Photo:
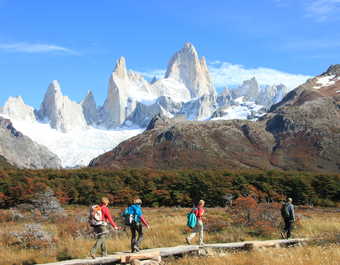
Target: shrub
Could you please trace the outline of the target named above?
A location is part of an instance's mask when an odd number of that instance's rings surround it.
[[[276,231],[280,224],[280,203],[264,203],[258,204],[254,198],[250,197],[240,197],[234,201],[233,207],[227,209],[227,211],[230,215],[232,219],[232,224],[242,226],[249,229],[251,234],[259,236],[269,236]]]
[[[14,245],[24,248],[31,248],[36,249],[45,248],[49,247],[54,246],[55,240],[50,233],[44,230],[40,224],[25,224],[24,229],[23,231],[17,232],[11,232],[10,235],[12,237],[12,241],[11,244]]]

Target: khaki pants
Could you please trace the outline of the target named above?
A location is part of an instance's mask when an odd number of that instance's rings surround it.
[[[198,220],[197,224],[193,229],[192,233],[190,233],[189,237],[188,235],[188,240],[190,241],[195,237],[198,232],[199,234],[199,244],[201,245],[203,244],[204,234],[204,227],[203,222],[202,220]]]
[[[106,237],[109,232],[108,231],[106,226],[105,225],[101,225],[99,226],[95,226],[94,228],[94,232],[96,236],[97,239],[95,244],[92,248],[90,253],[92,254],[90,255],[95,255],[100,248],[101,252],[102,257],[103,256],[107,256]]]

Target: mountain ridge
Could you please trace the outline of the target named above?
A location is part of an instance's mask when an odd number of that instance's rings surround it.
[[[326,172],[340,172],[340,74],[334,71],[340,68],[334,66],[328,71],[308,81],[286,95],[281,102],[273,106],[270,112],[261,117],[256,122],[241,120],[196,122],[172,120],[165,117],[158,116],[153,119],[144,133],[123,142],[111,151],[92,160],[89,166],[120,169],[125,168],[179,169],[192,168],[252,168],[265,169],[300,170]]]

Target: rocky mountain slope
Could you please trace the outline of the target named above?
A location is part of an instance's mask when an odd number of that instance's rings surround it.
[[[0,170],[3,169],[14,169],[15,167],[8,162],[6,158],[0,155]]]
[[[152,120],[145,132],[122,143],[113,150],[98,157],[91,162],[89,166],[96,167],[123,168],[138,168],[142,167],[159,169],[212,168],[248,168],[323,171],[340,172],[340,65],[334,65],[321,75],[314,78],[287,94],[280,103],[273,106],[270,112],[255,122],[242,120],[195,122],[167,118],[159,115]]]
[[[34,142],[29,138],[25,136],[14,128],[10,120],[0,117],[0,155],[5,158],[6,158],[7,162],[21,168],[60,168],[61,164],[59,158],[48,150],[47,148],[38,144]]]

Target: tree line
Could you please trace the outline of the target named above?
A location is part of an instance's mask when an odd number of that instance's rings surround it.
[[[200,198],[204,198],[208,206],[224,206],[226,202],[237,198],[250,196],[260,202],[271,202],[278,201],[291,196],[296,204],[303,204],[325,206],[336,206],[340,201],[340,174],[328,174],[301,172],[265,171],[250,170],[242,171],[218,170],[174,170],[162,171],[143,169],[119,170],[110,170],[86,168],[73,170],[32,170],[6,169],[0,170],[0,208],[6,208],[29,202],[33,199],[36,193],[46,189],[52,189],[60,201],[64,204],[90,205],[103,196],[108,196],[113,203],[118,206],[127,204],[135,197],[140,197],[143,201],[143,205],[152,207],[169,206],[191,207],[193,203]]]

